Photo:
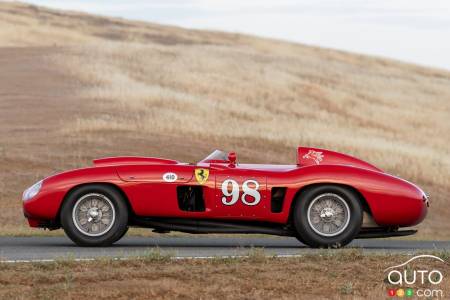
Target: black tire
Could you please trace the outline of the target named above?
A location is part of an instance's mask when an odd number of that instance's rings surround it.
[[[129,229],[128,225],[122,234],[117,240],[117,241],[123,238],[127,233]]]
[[[297,232],[297,238],[303,243],[315,248],[338,248],[346,245],[352,241],[360,231],[363,218],[363,214],[361,204],[357,195],[351,190],[341,186],[331,185],[321,185],[309,188],[302,192],[296,200],[293,212],[293,218],[294,226]],[[308,208],[313,212],[314,203],[325,197],[340,204],[347,217],[342,223],[341,229],[338,225],[335,233],[326,233],[317,228],[313,228],[313,221],[308,221]],[[315,220],[311,217],[309,218]]]
[[[115,189],[107,185],[95,184],[83,186],[71,192],[65,200],[62,206],[60,216],[61,224],[66,234],[73,242],[79,246],[89,246],[93,247],[98,246],[109,246],[120,239],[126,232],[128,228],[128,208],[122,195]],[[101,231],[98,236],[89,236],[89,233],[84,233],[79,224],[77,225],[74,220],[78,218],[73,215],[76,204],[84,198],[93,197],[94,194],[109,200],[108,204],[112,204],[113,208],[110,213],[110,215],[114,215],[113,221],[106,225],[101,225],[108,227],[102,235]]]
[[[307,241],[301,236],[300,236],[297,231],[295,237],[296,237],[298,241],[300,241],[303,245],[311,247],[311,245],[309,245]]]

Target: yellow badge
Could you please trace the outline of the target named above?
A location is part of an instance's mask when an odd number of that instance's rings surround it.
[[[198,182],[198,183],[203,184],[206,182],[209,176],[209,171],[210,170],[201,168],[199,169],[195,169],[194,174],[195,172],[195,177]]]

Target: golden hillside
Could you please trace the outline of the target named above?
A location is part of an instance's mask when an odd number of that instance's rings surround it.
[[[420,226],[422,238],[450,237],[450,208],[447,202],[450,195],[450,73],[395,61],[237,34],[192,30],[78,13],[57,11],[24,4],[0,3],[0,157],[2,164],[0,171],[0,227],[4,233],[28,232],[22,215],[20,193],[38,178],[63,169],[87,165],[93,157],[116,155],[138,155],[161,156],[194,162],[216,148],[236,150],[241,161],[252,162],[294,163],[295,147],[299,145],[323,147],[346,152],[372,162],[387,171],[419,184],[432,196],[432,207],[427,220]]]

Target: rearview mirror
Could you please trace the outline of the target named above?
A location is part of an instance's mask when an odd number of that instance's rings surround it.
[[[232,166],[236,165],[237,157],[236,153],[234,152],[229,152],[228,157],[228,159],[230,163],[230,165],[234,165]]]

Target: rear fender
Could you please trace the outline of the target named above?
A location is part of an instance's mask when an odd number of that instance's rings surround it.
[[[290,209],[294,200],[295,200],[298,192],[312,185],[323,184],[333,184],[349,186],[359,192],[366,201],[375,222],[381,226],[411,226],[417,224],[422,221],[426,214],[426,204],[423,198],[424,194],[417,186],[402,179],[383,173],[365,169],[350,166],[338,165],[318,165],[301,168],[291,172],[295,174],[294,183],[289,186],[286,196],[285,209]]]
[[[344,165],[356,167],[370,170],[380,172],[384,172],[373,165],[366,162],[360,159],[341,153],[324,149],[303,147],[298,147],[297,152],[297,165],[301,166],[322,165]]]

